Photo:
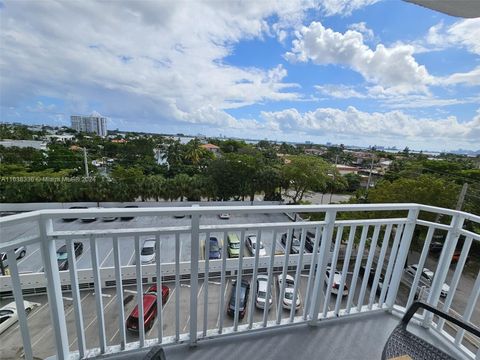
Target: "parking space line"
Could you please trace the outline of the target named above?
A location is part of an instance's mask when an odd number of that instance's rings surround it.
[[[226,279],[225,284],[225,288],[223,296],[224,296],[224,299],[226,299],[227,289],[228,289],[229,279]],[[220,311],[224,311],[224,309],[220,309],[219,314],[218,312],[216,327],[219,328],[220,312]]]
[[[133,258],[135,254],[135,252],[134,250],[127,264],[125,265],[131,265]]]
[[[38,249],[26,256],[19,261],[18,260],[17,265],[20,265],[21,264],[27,259],[31,256],[36,253],[41,249],[39,247]]]
[[[203,281],[197,294],[197,300],[198,300],[201,293],[203,289],[204,283]],[[189,324],[190,320],[190,314],[189,314],[185,325],[182,331],[185,332],[186,329]]]
[[[46,303],[34,311],[35,312],[30,313],[28,317],[27,316],[27,320],[30,320],[42,310],[49,305],[47,301]],[[19,329],[20,325],[16,325],[16,326],[11,328],[12,330],[12,332],[18,329]]]
[[[113,245],[111,250],[110,248],[110,250],[106,255],[103,261],[101,262],[100,267],[102,267],[113,251]]]
[[[46,329],[40,337],[38,340],[31,344],[32,348],[36,345],[51,331],[53,331],[53,329],[50,325],[50,327]],[[65,312],[65,318],[73,312],[74,308],[72,305],[72,308]],[[80,303],[81,303],[91,294],[89,293],[88,293],[81,299]]]
[[[109,302],[105,305],[104,310],[104,316],[106,310],[109,306],[116,298],[117,295],[115,293],[115,297],[114,295]],[[95,316],[91,322],[84,328],[84,332],[86,332],[86,331],[94,322],[98,320],[96,316]],[[69,344],[69,348],[72,347],[73,344],[77,342],[77,338],[76,338],[72,341],[73,342]]]

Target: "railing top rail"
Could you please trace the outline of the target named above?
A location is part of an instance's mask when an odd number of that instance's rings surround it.
[[[0,219],[0,224],[4,224],[19,220],[23,220],[32,216],[40,216],[44,218],[63,218],[67,212],[71,215],[85,216],[96,214],[103,216],[119,216],[128,213],[138,216],[149,216],[165,214],[184,214],[188,215],[193,214],[217,214],[221,212],[240,213],[263,213],[300,212],[322,212],[333,211],[344,212],[367,211],[392,211],[417,209],[421,205],[413,203],[381,203],[377,204],[339,204],[317,205],[265,205],[243,206],[203,206],[181,207],[117,208],[62,209],[53,209],[37,210],[26,213],[11,215]],[[444,214],[455,210],[450,210],[439,208]]]

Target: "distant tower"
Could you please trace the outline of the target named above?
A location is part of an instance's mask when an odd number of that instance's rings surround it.
[[[75,131],[90,133],[94,133],[104,138],[107,134],[107,118],[102,116],[98,112],[94,111],[90,116],[74,115],[71,116],[71,126]]]

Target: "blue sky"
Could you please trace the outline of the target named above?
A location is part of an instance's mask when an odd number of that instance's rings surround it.
[[[135,2],[45,1],[2,1],[0,8],[1,27],[0,42],[0,121],[34,124],[68,125],[70,114],[87,114],[97,111],[108,117],[110,129],[159,132],[234,136],[261,139],[341,143],[361,146],[376,145],[436,150],[480,149],[480,19],[456,18],[401,1],[385,0],[317,0],[242,2],[139,1]]]

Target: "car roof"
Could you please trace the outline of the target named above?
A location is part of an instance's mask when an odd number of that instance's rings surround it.
[[[229,241],[236,242],[240,242],[238,235],[235,233],[229,233],[228,236]]]
[[[63,253],[67,252],[67,248],[65,244],[63,245],[59,248],[57,249],[57,253]]]
[[[143,246],[144,247],[155,247],[155,240],[153,239],[148,239],[144,241]]]
[[[151,294],[144,294],[143,296],[143,300],[144,314],[155,304],[157,298],[155,295]],[[129,316],[133,317],[138,318],[138,305],[137,304]]]

